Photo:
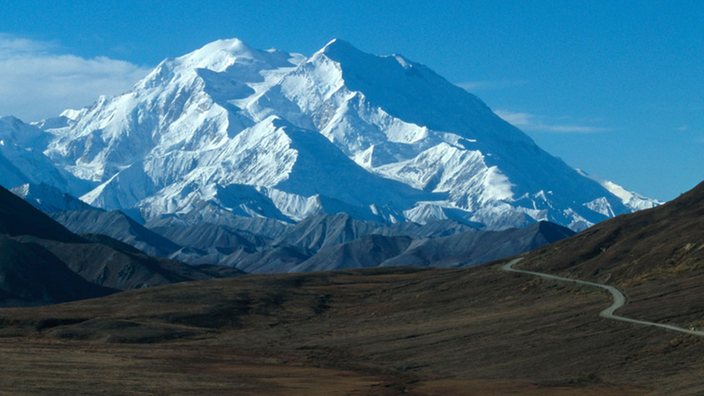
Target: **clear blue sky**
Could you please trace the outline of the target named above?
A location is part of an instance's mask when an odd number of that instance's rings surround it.
[[[0,75],[5,61],[17,58],[18,50],[34,63],[46,56],[63,65],[75,61],[67,73],[86,73],[85,85],[65,83],[66,76],[51,76],[56,105],[75,105],[69,99],[91,102],[77,91],[96,95],[91,90],[118,90],[167,57],[180,56],[216,39],[237,37],[257,48],[276,48],[310,55],[333,38],[343,38],[366,52],[378,54],[398,53],[427,65],[451,81],[467,88],[534,138],[540,146],[572,165],[650,197],[668,201],[704,179],[704,5],[701,1],[542,1],[358,1],[353,2],[307,1],[172,1],[124,0],[108,5],[93,1],[2,1],[0,17]],[[26,101],[35,105],[12,108],[11,99],[23,95],[0,78],[0,113],[13,112],[32,119],[54,110],[40,98],[30,97],[31,81],[26,82]],[[104,76],[95,69],[108,67],[114,75]],[[5,73],[5,78],[19,80],[24,77]],[[32,75],[43,73],[40,67]]]

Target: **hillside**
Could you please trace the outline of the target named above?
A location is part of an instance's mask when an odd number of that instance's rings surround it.
[[[81,238],[72,233],[67,229],[54,221],[49,217],[9,191],[0,186],[0,233],[11,236],[30,235],[41,238],[70,243],[80,242]]]
[[[120,211],[112,211],[88,210],[84,209],[54,212],[50,214],[51,218],[77,234],[102,234],[124,242],[147,254],[152,255],[166,257],[182,248],[170,240],[144,227]]]
[[[570,230],[548,222],[540,222],[524,228],[495,231],[471,230],[443,237],[414,239],[404,236],[391,237],[373,234],[344,243],[330,246],[319,251],[309,259],[292,268],[289,272],[302,272],[369,267],[373,266],[456,267],[477,265],[501,258],[517,255],[565,238],[575,234]]]
[[[0,305],[5,306],[50,304],[103,296],[121,290],[149,287],[186,281],[210,279],[241,275],[241,271],[226,267],[193,267],[177,261],[149,256],[121,242],[102,235],[87,235],[81,236],[74,234],[31,205],[9,191],[0,186],[0,282]],[[111,215],[104,212],[95,212],[100,216]]]
[[[52,304],[101,297],[117,292],[118,290],[90,283],[74,272],[62,261],[48,250],[35,243],[18,241],[0,234],[0,306],[26,306]]]
[[[616,286],[627,294],[629,302],[620,313],[654,321],[671,322],[684,327],[704,327],[704,320],[700,297],[704,291],[704,207],[704,182],[674,200],[662,206],[618,217],[601,223],[572,237],[532,252],[517,268],[547,272]]]

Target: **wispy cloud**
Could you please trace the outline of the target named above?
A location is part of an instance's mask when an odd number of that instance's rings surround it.
[[[606,132],[612,130],[611,128],[598,127],[594,126],[562,122],[569,117],[550,118],[523,112],[515,112],[504,110],[495,110],[495,114],[511,124],[522,129],[536,131],[563,133],[593,133]]]
[[[0,33],[0,56],[3,57],[10,54],[17,55],[36,53],[41,53],[57,47],[56,43],[35,41],[2,33]]]
[[[470,92],[497,90],[515,87],[525,85],[530,82],[527,80],[490,80],[486,81],[469,81],[457,83],[458,86]]]
[[[699,143],[704,144],[704,135],[697,137],[693,140],[697,143]]]
[[[688,131],[689,127],[688,125],[683,125],[675,129],[678,131],[683,131],[681,132]]]
[[[79,108],[90,104],[100,95],[115,95],[126,91],[148,73],[147,69],[129,62],[102,57],[89,59],[66,53],[57,43],[37,41],[0,33],[0,115],[12,114],[26,121],[33,121],[57,115],[66,108]]]

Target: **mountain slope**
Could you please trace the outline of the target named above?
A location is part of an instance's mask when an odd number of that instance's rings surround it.
[[[376,228],[373,232],[373,234],[389,236],[407,236],[418,239],[425,238],[431,238],[447,236],[475,229],[468,225],[452,220],[447,219],[430,222],[422,225],[417,223],[409,222],[399,222],[388,226]]]
[[[74,197],[69,194],[63,192],[57,188],[43,182],[38,185],[28,183],[12,188],[11,191],[15,194],[31,204],[44,213],[51,213],[70,210],[86,210],[90,209],[97,210],[97,209]]]
[[[189,281],[205,280],[243,275],[242,271],[225,267],[220,271],[212,266],[206,267],[192,266],[178,261],[146,255],[135,248],[106,236],[87,234],[83,236],[91,243],[83,244],[77,246],[47,242],[41,243],[46,247],[76,273],[85,279],[93,283],[120,290],[130,290]]]
[[[27,124],[12,116],[2,116],[0,120],[0,186],[10,189],[28,183],[37,184],[46,183],[65,192],[77,194],[85,192],[92,187],[90,182],[83,181],[75,177],[68,171],[63,170],[61,165],[56,164],[43,153],[52,137],[36,126]]]
[[[186,222],[172,218],[154,220],[147,224],[153,231],[185,247],[169,257],[192,264],[213,263],[222,263],[250,272],[288,272],[295,266],[310,258],[316,253],[327,248],[350,242],[354,244],[371,235],[376,236],[371,240],[381,242],[383,246],[376,247],[382,250],[389,246],[383,244],[384,238],[375,238],[380,236],[395,237],[403,237],[407,239],[431,238],[451,235],[473,229],[469,226],[450,220],[437,221],[422,225],[410,222],[400,222],[387,226],[356,219],[346,214],[310,216],[293,226],[284,227],[278,238],[273,239],[254,234],[245,230],[238,230],[228,226],[201,222],[191,226]],[[402,253],[378,252],[386,259]],[[271,228],[252,228],[256,232],[270,232]],[[323,270],[324,266],[312,265],[313,270]],[[372,261],[378,264],[382,261],[372,260],[364,266],[370,266]],[[271,223],[270,219],[263,223]],[[350,264],[350,268],[358,267]]]
[[[63,225],[75,233],[82,234],[103,234],[128,244],[149,255],[167,257],[181,248],[178,244],[142,226],[120,211],[113,211],[107,212],[96,210],[72,210],[52,213],[51,216],[54,220]]]
[[[296,117],[284,112],[277,114],[299,122],[301,126],[318,129],[348,155],[371,171],[427,191],[450,193],[448,199],[438,206],[474,212],[474,220],[482,222],[496,221],[496,217],[508,214],[488,209],[500,207],[503,202],[510,203],[536,220],[546,219],[567,225],[585,218],[591,222],[598,221],[603,214],[594,212],[585,205],[603,196],[615,212],[622,213],[626,210],[621,201],[595,182],[578,174],[559,160],[542,151],[524,134],[497,117],[479,99],[441,78],[424,66],[411,62],[400,56],[379,57],[362,53],[344,41],[334,40],[270,90],[266,100],[273,95],[281,95],[277,101],[288,101],[303,112],[306,117]],[[316,90],[310,93],[309,86],[315,86]],[[255,110],[262,106],[251,106]]]
[[[285,235],[273,242],[274,245],[288,246],[292,246],[315,252],[326,247],[354,240],[372,233],[377,228],[375,224],[362,221],[354,218],[346,214],[337,214],[335,215],[322,215],[310,217],[300,222],[290,229]]]
[[[121,290],[161,285],[185,281],[210,279],[240,275],[242,271],[220,266],[192,267],[180,262],[148,256],[132,247],[106,236],[96,235],[81,236],[74,234],[28,203],[0,186],[0,305],[36,305],[56,303],[101,296]]]
[[[103,296],[117,291],[88,282],[76,274],[62,261],[47,249],[36,242],[43,240],[52,240],[55,244],[77,245],[86,241],[72,233],[26,202],[0,186],[0,304],[5,306],[49,304]]]
[[[674,322],[681,326],[704,326],[702,319],[701,296],[704,291],[704,218],[704,182],[674,200],[658,207],[620,216],[601,223],[570,238],[534,251],[515,267],[550,273],[613,285],[621,289],[628,297],[628,304],[618,312],[623,315],[651,321]]]
[[[597,225],[555,245],[555,249],[551,253],[547,249],[540,249],[526,259],[526,263],[520,266],[528,266],[533,256],[541,262],[541,268],[553,271],[567,271],[572,274],[597,279],[610,273],[613,281],[622,283],[640,277],[651,277],[660,269],[664,277],[669,270],[676,271],[677,266],[682,265],[681,270],[696,269],[704,257],[704,245],[700,242],[704,236],[704,182],[674,200],[658,207],[618,217]]]
[[[376,267],[388,260],[403,253],[413,241],[411,238],[403,236],[389,237],[378,235],[369,235],[350,242],[334,245],[321,250],[311,258],[292,268],[287,272],[301,272],[324,271],[342,269]]]
[[[270,249],[249,253],[241,249],[223,258],[220,264],[232,267],[249,273],[266,274],[285,273],[305,261],[312,257],[312,253],[308,250],[293,246],[277,246]]]
[[[524,252],[529,252],[536,248],[561,240],[574,234],[571,230],[565,228],[549,222],[540,222],[523,228],[494,231],[471,231],[440,238],[415,240],[404,253],[388,260],[380,265],[385,266],[421,266],[452,267],[476,265],[505,257],[509,257]]]
[[[66,243],[80,243],[82,239],[51,219],[45,214],[41,212],[25,201],[4,188],[0,186],[0,234],[5,234],[11,236],[29,235],[44,239],[53,240]]]
[[[228,227],[203,222],[191,227],[182,227],[176,226],[151,228],[152,230],[178,243],[183,246],[204,250],[215,248],[233,251],[241,248],[250,251],[255,251],[257,247],[265,244],[269,241],[255,235],[243,232],[239,232]]]
[[[331,246],[320,250],[309,259],[294,267],[288,272],[302,272],[369,267],[411,266],[456,267],[475,265],[518,254],[561,240],[574,234],[571,230],[548,222],[541,222],[524,228],[498,231],[486,231],[472,230],[444,237],[419,239],[414,240],[408,237],[390,237],[378,235],[370,235],[348,242]]]
[[[74,272],[63,262],[48,250],[37,244],[18,241],[0,234],[0,306],[19,306],[52,304],[105,296],[118,291],[90,283]]]

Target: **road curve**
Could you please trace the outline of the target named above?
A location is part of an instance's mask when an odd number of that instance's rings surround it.
[[[524,258],[517,258],[501,266],[501,269],[505,271],[532,275],[552,280],[563,281],[602,288],[610,292],[613,298],[613,304],[599,313],[601,317],[614,320],[642,325],[658,327],[691,335],[704,336],[704,331],[691,330],[671,325],[638,320],[627,318],[622,316],[614,315],[615,311],[625,305],[626,301],[625,295],[615,287],[586,281],[566,278],[548,274],[537,272],[514,269],[513,266]]]

